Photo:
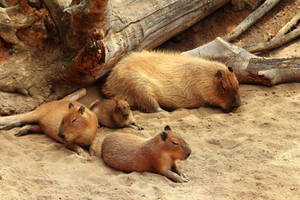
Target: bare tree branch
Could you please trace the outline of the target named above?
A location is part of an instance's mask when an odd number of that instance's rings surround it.
[[[281,28],[274,38],[277,37],[283,36],[285,34],[294,26],[297,25],[298,20],[299,22],[300,17],[300,13],[297,13],[285,26]]]
[[[232,31],[224,37],[223,37],[225,40],[230,42],[231,41],[235,39],[241,34],[245,31],[259,19],[275,6],[276,4],[280,2],[280,0],[266,0],[264,3],[253,12],[241,23]]]
[[[244,47],[246,50],[252,53],[257,52],[259,52],[275,48],[280,46],[297,38],[300,36],[300,28],[298,28],[284,35],[275,37],[271,40],[267,42],[258,43],[258,44],[252,46]]]

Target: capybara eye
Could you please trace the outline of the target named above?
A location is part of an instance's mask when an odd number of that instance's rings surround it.
[[[72,108],[75,106],[71,103],[70,102],[68,106],[70,110]]]
[[[228,69],[230,72],[233,72],[233,68],[229,66]]]
[[[73,123],[77,120],[75,119],[73,119],[72,122]]]
[[[166,125],[164,129],[165,130],[171,130],[171,127],[168,125]]]
[[[78,111],[82,114],[85,112],[85,107],[83,106],[81,106]]]
[[[176,146],[180,145],[177,143],[179,142],[174,141],[171,142]]]

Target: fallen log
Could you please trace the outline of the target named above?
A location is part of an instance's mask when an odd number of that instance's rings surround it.
[[[224,63],[228,66],[231,66],[234,70],[240,83],[244,83],[259,84],[268,86],[272,86],[277,84],[291,82],[300,82],[300,57],[288,58],[269,58],[259,57],[252,54],[242,48],[229,43],[223,39],[219,37],[207,44],[183,53],[206,58],[219,61]]]

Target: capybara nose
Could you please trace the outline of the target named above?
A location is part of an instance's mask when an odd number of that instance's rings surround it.
[[[62,127],[62,125],[59,129],[59,134],[58,135],[60,138],[65,139],[64,130]]]
[[[186,153],[185,159],[186,159],[190,156],[191,152],[191,151],[190,147],[187,147],[186,151],[185,155]]]

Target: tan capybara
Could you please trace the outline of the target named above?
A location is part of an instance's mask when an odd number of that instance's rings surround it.
[[[160,174],[165,176],[176,182],[186,182],[190,180],[182,173],[178,169],[176,165],[176,160],[186,160],[192,152],[188,144],[177,134],[173,132],[169,126],[166,126],[163,132],[160,133],[152,138],[148,139],[129,134],[115,133],[108,134],[103,140],[102,147],[102,158],[107,165],[113,168],[127,172],[137,171],[142,172],[146,171]]]
[[[97,99],[93,102],[91,103],[89,107],[91,111],[93,111],[96,115],[98,119],[98,123],[101,125],[111,128],[135,127],[141,130],[142,128],[137,125],[136,124],[132,112],[128,103],[126,99],[124,98],[119,99],[117,98],[113,98],[111,99]]]
[[[96,115],[91,111],[78,102],[74,101],[66,100],[61,100],[59,101],[54,101],[47,103],[43,104],[37,108],[33,111],[27,113],[4,117],[0,117],[0,130],[7,130],[12,128],[21,126],[26,125],[19,130],[16,134],[16,136],[24,135],[30,132],[43,132],[50,137],[62,143],[67,147],[75,151],[79,154],[83,156],[87,154],[80,146],[84,147],[92,144],[95,139],[98,123]]]
[[[241,105],[239,88],[239,84],[235,75],[231,67],[227,67],[223,64],[218,62],[206,60],[201,58],[189,55],[183,55],[178,53],[147,51],[135,52],[122,59],[113,69],[109,76],[102,90],[107,97],[118,96],[127,96],[130,106],[135,107],[143,111],[150,112],[160,111],[162,107],[167,110],[173,110],[179,108],[196,108],[202,106],[214,106],[221,107],[224,111],[229,112],[234,110]]]

